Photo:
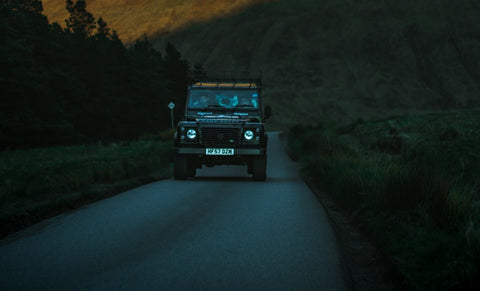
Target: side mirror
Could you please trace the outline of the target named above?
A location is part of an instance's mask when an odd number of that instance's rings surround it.
[[[267,105],[266,105],[264,109],[264,118],[267,119],[271,116],[272,112],[271,111],[271,107]]]

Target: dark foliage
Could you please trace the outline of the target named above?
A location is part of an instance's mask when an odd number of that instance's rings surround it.
[[[91,13],[86,10],[86,4],[85,0],[79,0],[74,3],[70,0],[66,0],[66,8],[70,15],[70,18],[66,19],[66,23],[68,31],[72,33],[81,37],[86,37],[92,34],[93,31],[96,27],[95,23],[95,19]]]
[[[58,23],[50,24],[43,14],[42,2],[31,0],[16,1],[0,0],[0,7],[0,81],[0,150],[10,149],[128,139],[166,129],[170,126],[170,113],[167,105],[171,100],[180,105],[184,101],[189,72],[189,66],[172,44],[168,44],[164,58],[147,39],[139,40],[130,48],[126,48],[115,33],[101,17],[97,21],[87,10],[85,1],[66,1],[66,7],[71,16],[66,20],[67,28],[63,30]],[[181,106],[176,107],[176,119],[180,116]]]

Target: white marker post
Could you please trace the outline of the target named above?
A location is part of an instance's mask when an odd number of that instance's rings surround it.
[[[168,105],[169,110],[170,108],[171,114],[171,126],[173,130],[174,127],[174,121],[173,110],[175,107],[175,103],[171,102]]]

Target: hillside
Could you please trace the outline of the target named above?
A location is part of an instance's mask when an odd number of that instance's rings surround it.
[[[228,15],[246,8],[254,3],[265,2],[269,0],[167,0],[86,0],[88,10],[93,13],[96,18],[101,17],[117,32],[124,43],[132,43],[137,39],[146,36],[150,36],[154,33],[164,33],[176,30],[186,26],[211,20],[219,17]],[[48,17],[50,22],[56,22],[63,26],[68,15],[65,6],[65,0],[43,0],[43,4],[45,13]]]
[[[327,116],[342,123],[361,118],[367,119],[391,115],[461,107],[478,107],[480,92],[480,21],[480,6],[477,2],[468,0],[452,1],[443,0],[423,1],[352,1],[280,0],[255,6],[232,17],[219,19],[159,38],[157,44],[159,49],[164,47],[166,40],[173,42],[191,63],[202,63],[207,70],[262,70],[265,80],[264,93],[274,112],[273,125],[282,128],[296,122],[302,122]]]
[[[171,41],[191,64],[202,64],[206,70],[254,70],[263,72],[266,102],[273,106],[274,116],[269,124],[274,128],[283,128],[292,124],[327,116],[341,123],[347,123],[360,118],[367,119],[401,114],[478,106],[480,93],[480,26],[480,3],[470,0],[395,1],[303,0],[232,0],[132,1],[87,1],[88,8],[96,17],[102,16],[113,29],[117,30],[122,40],[129,42],[144,35],[151,36],[159,50],[163,50],[167,41]],[[44,1],[45,11],[51,21],[63,22],[64,16],[63,0]]]

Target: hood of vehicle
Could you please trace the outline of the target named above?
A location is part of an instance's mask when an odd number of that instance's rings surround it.
[[[263,128],[258,116],[246,116],[242,117],[234,115],[228,114],[219,114],[215,115],[206,115],[202,117],[191,116],[187,117],[187,120],[179,122],[178,126],[185,127],[193,126],[208,127],[213,127],[217,126],[238,128],[246,126],[248,127],[253,126],[259,126]]]

